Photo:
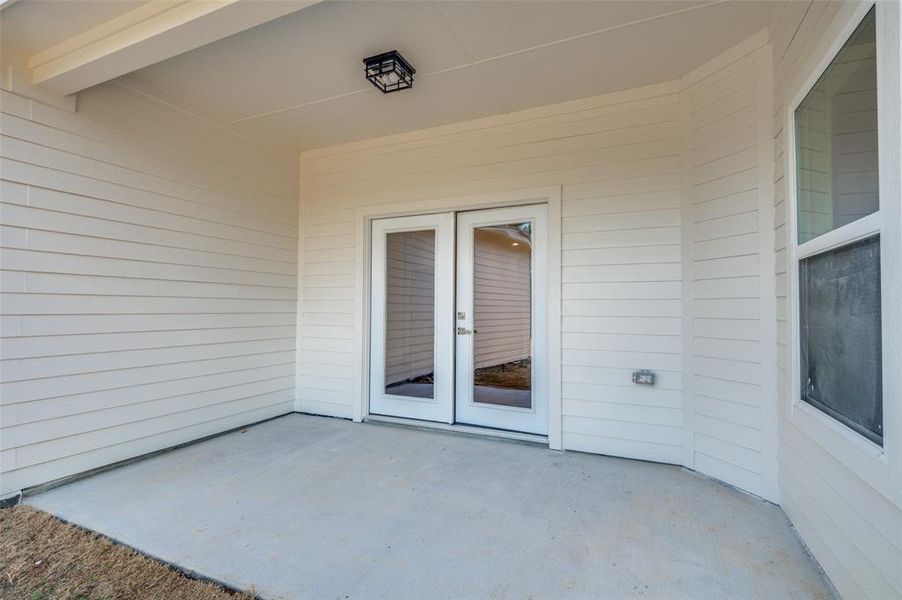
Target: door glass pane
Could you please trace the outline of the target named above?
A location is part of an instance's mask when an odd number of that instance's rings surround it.
[[[801,260],[799,266],[800,317],[800,346],[801,399],[821,409],[877,443],[882,442],[882,393],[880,252],[879,235]]]
[[[385,394],[433,399],[434,350],[435,230],[387,233],[386,300],[386,335]]]
[[[879,209],[878,184],[877,87],[874,8],[868,14],[838,53],[795,111],[796,157],[798,220],[798,241],[803,243],[874,212]]]
[[[532,264],[531,222],[475,228],[474,234],[474,334],[474,402],[531,409],[531,311]]]

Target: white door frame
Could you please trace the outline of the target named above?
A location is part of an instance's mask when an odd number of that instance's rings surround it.
[[[561,449],[561,424],[562,418],[561,395],[561,186],[554,186],[425,200],[417,200],[358,208],[356,212],[356,248],[355,327],[354,345],[356,359],[354,369],[359,375],[353,382],[352,395],[356,399],[352,407],[352,420],[362,422],[369,413],[370,311],[372,254],[371,221],[378,218],[468,210],[542,203],[548,205],[548,283],[547,288],[548,310],[548,444],[551,449]]]
[[[543,204],[526,205],[462,212],[457,215],[457,307],[456,372],[455,421],[462,423],[545,435],[548,430],[547,374],[548,358],[547,340],[548,336],[547,283],[547,205]],[[531,387],[532,402],[530,408],[522,408],[474,402],[474,345],[478,335],[475,325],[474,292],[475,259],[474,252],[474,230],[480,227],[525,222],[532,223],[530,260],[531,278],[530,353],[532,370]]]
[[[372,220],[372,282],[371,305],[372,325],[370,333],[370,392],[369,405],[372,412],[389,416],[404,416],[408,418],[452,423],[454,386],[453,316],[454,217],[452,213],[445,213]],[[432,398],[409,397],[385,393],[387,268],[387,238],[388,234],[430,230],[435,232],[433,348],[433,363],[434,381]]]

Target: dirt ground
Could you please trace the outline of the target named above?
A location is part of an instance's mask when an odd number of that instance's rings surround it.
[[[253,593],[237,594],[211,583],[194,580],[171,568],[106,538],[65,523],[48,514],[24,505],[0,510],[0,600],[253,600]]]
[[[531,360],[526,359],[478,369],[473,374],[473,384],[515,390],[530,390],[530,378],[532,374]],[[431,373],[409,380],[413,383],[434,383]]]
[[[476,369],[474,376],[474,385],[500,388],[527,390],[531,389],[531,363],[530,359],[525,359],[508,363]],[[431,373],[410,380],[412,383],[434,384],[433,374]]]
[[[525,390],[530,389],[531,366],[530,361],[527,359],[494,366],[477,369],[474,375],[475,385],[479,385],[492,387]]]

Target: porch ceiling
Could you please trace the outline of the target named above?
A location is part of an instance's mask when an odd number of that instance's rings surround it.
[[[826,583],[793,534],[780,508],[672,466],[582,454],[554,452],[535,446],[309,416],[291,415],[86,479],[29,499],[31,504],[201,574],[243,588],[253,586],[266,598],[597,597],[831,597]]]
[[[76,35],[148,3],[151,0],[84,0],[42,0],[36,2],[14,0],[7,6],[2,6],[3,10],[0,20],[3,45],[29,56],[58,44]]]
[[[571,2],[567,1],[431,2],[344,2],[328,0],[121,77],[122,83],[264,142],[297,151],[493,115],[675,79],[766,26],[772,2],[677,0]],[[383,96],[363,78],[361,60],[367,56],[396,48],[418,69],[414,90]],[[19,0],[7,13],[4,33],[16,29],[19,20],[38,12],[52,17],[59,8],[30,0]],[[98,4],[81,0],[69,4]]]

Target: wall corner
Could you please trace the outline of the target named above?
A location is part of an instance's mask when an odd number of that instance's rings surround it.
[[[28,67],[27,58],[16,51],[6,48],[2,48],[2,65],[2,77],[0,77],[0,88],[11,93],[52,106],[73,113],[77,111],[77,94],[63,96],[50,92],[32,84],[31,71]]]
[[[297,242],[298,246],[297,265],[296,303],[295,366],[295,389],[294,408],[295,412],[301,412],[301,387],[302,345],[302,311],[304,283],[304,253],[306,240],[305,229],[304,194],[306,177],[305,176],[305,164],[303,158],[303,153],[298,153],[297,157],[298,165],[298,172],[297,199],[298,205]]]
[[[761,396],[763,400],[762,457],[763,464],[762,496],[773,502],[779,503],[778,460],[779,397],[777,379],[777,318],[775,261],[776,257],[774,191],[774,167],[773,154],[774,136],[773,117],[774,95],[772,46],[769,42],[756,51],[757,104],[758,186],[759,277],[761,310],[760,320],[761,368]]]
[[[692,240],[691,234],[693,227],[691,162],[691,103],[689,86],[683,85],[679,91],[680,152],[680,225],[682,322],[681,326],[682,340],[682,400],[683,416],[682,439],[682,466],[695,470],[693,386],[694,286],[694,268]]]

